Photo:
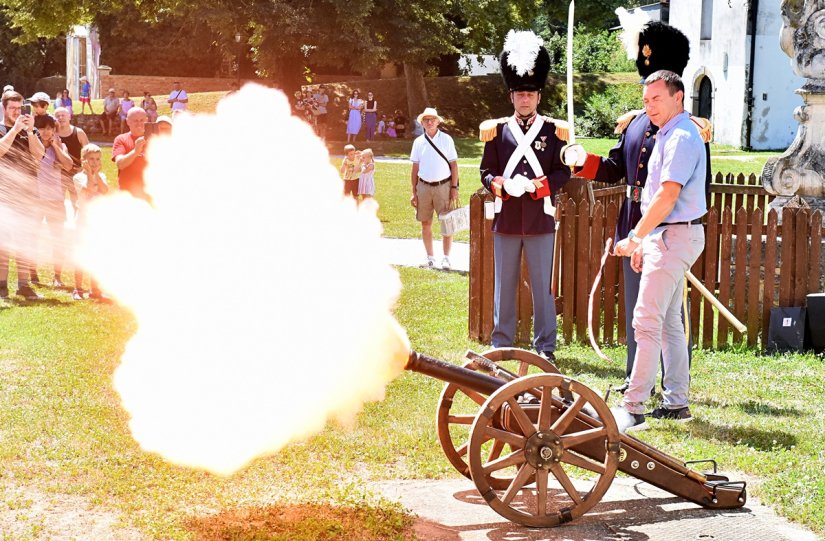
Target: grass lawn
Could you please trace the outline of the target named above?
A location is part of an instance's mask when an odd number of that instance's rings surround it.
[[[456,477],[435,439],[433,412],[442,383],[417,374],[405,373],[389,386],[386,400],[368,405],[352,429],[331,424],[323,433],[257,462],[228,479],[170,465],[156,456],[141,451],[128,432],[125,415],[109,382],[125,343],[134,330],[133,318],[118,306],[71,302],[65,292],[46,291],[47,300],[39,303],[10,303],[0,309],[0,365],[4,371],[0,392],[0,461],[3,495],[0,505],[0,526],[7,539],[38,539],[58,535],[60,519],[80,520],[75,514],[56,517],[65,508],[111,518],[113,530],[138,532],[146,539],[410,539],[410,519],[395,505],[374,497],[363,488],[370,480]],[[825,374],[821,359],[810,355],[761,356],[748,350],[694,353],[692,376],[692,409],[696,420],[686,425],[660,422],[639,438],[682,460],[716,458],[723,470],[751,476],[750,493],[789,517],[825,535],[825,454],[821,451],[825,429]],[[404,287],[396,313],[416,350],[457,363],[466,348],[485,349],[466,338],[467,276],[416,269],[400,269]],[[608,384],[620,381],[623,362],[608,364],[582,345],[560,345],[559,369],[602,393]],[[623,359],[624,348],[607,350],[609,357]]]

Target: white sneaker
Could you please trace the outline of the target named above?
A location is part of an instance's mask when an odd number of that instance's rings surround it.
[[[441,268],[444,270],[451,270],[451,264],[449,258],[446,256],[444,256],[441,263]]]
[[[434,256],[428,256],[427,259],[427,267],[429,268],[433,268],[435,267],[435,263],[436,261]]]

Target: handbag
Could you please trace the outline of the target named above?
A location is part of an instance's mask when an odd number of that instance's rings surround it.
[[[469,229],[470,225],[470,217],[469,206],[459,207],[457,201],[454,201],[453,206],[458,207],[439,216],[440,228],[442,236],[453,236],[455,233]]]

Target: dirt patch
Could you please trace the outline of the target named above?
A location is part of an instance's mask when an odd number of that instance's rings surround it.
[[[414,541],[418,530],[410,516],[398,511],[366,506],[341,507],[318,504],[288,504],[260,507],[245,507],[221,512],[215,515],[194,517],[186,525],[197,541],[244,540],[292,541],[298,539],[306,541]],[[421,537],[425,539],[435,539],[432,537]]]
[[[46,494],[29,488],[5,487],[4,501],[0,505],[0,528],[6,539],[34,539],[90,541],[142,541],[147,538],[137,531],[123,526],[117,514],[96,508],[83,498],[79,496],[60,494]]]

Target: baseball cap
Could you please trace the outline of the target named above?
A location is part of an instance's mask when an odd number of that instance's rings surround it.
[[[158,117],[157,116],[156,123],[159,123],[164,122],[170,124],[168,125],[172,125],[172,120],[169,116],[165,115],[162,115]]]
[[[47,93],[43,92],[37,92],[28,100],[31,102],[41,102],[50,103],[51,101],[50,97]]]

